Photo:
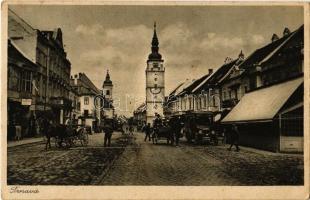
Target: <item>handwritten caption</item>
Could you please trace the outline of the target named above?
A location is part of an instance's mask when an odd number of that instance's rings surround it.
[[[15,186],[10,188],[10,193],[29,193],[27,194],[32,193],[39,193],[39,190],[37,188],[33,189],[24,189],[19,186]]]

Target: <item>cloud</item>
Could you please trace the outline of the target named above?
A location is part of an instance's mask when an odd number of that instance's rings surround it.
[[[79,33],[79,34],[87,36],[88,35],[95,35],[103,31],[103,27],[101,25],[97,24],[96,24],[89,26],[83,25],[81,24],[76,27],[75,32]]]
[[[136,25],[119,28],[111,28],[107,29],[97,24],[92,25],[80,25],[76,27],[75,31],[82,36],[84,36],[82,47],[86,48],[78,57],[80,65],[79,70],[84,69],[87,74],[94,80],[95,84],[101,86],[105,77],[106,69],[110,69],[111,78],[114,84],[114,97],[120,100],[120,107],[124,110],[128,109],[128,112],[119,112],[130,114],[135,107],[136,99],[140,102],[145,98],[145,70],[147,57],[150,52],[151,42],[153,31],[152,27],[147,27],[144,25]],[[242,37],[233,34],[209,32],[200,32],[181,22],[166,26],[162,29],[157,29],[157,33],[159,40],[160,52],[165,60],[164,65],[166,69],[165,77],[166,87],[166,94],[187,78],[194,79],[198,78],[208,72],[208,68],[216,68],[222,65],[226,57],[236,58],[242,48],[245,54],[250,54],[249,50],[255,46],[256,48],[264,42],[264,38],[260,35],[249,35]],[[130,100],[127,99],[130,95]]]
[[[266,43],[266,42],[265,38],[261,35],[254,34],[253,36],[252,34],[252,42],[255,44],[259,45],[265,43]]]

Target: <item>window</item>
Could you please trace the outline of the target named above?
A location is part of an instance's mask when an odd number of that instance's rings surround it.
[[[154,78],[154,81],[157,81],[157,78]]]
[[[89,105],[89,97],[84,97],[84,105]]]
[[[24,71],[21,75],[21,91],[31,92],[32,86],[31,81],[32,77],[32,73],[29,71]]]
[[[88,110],[84,110],[84,116],[88,116],[89,115],[89,111]]]
[[[207,106],[207,97],[208,96],[204,95],[203,106],[205,109]]]
[[[158,63],[154,63],[153,66],[154,68],[158,68],[159,67]]]
[[[303,131],[304,133],[303,126],[303,108],[299,108],[295,110],[288,113],[283,114],[281,117],[281,135],[288,136],[303,136]]]
[[[107,90],[106,93],[106,95],[110,95],[110,90]]]
[[[19,91],[20,85],[20,72],[16,69],[12,67],[9,67],[8,70],[8,78],[9,76],[8,84],[8,88],[12,90]]]

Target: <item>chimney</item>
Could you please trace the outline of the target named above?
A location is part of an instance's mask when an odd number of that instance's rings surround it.
[[[208,69],[208,73],[209,75],[213,73],[213,69],[209,68],[211,69]]]
[[[244,60],[244,55],[242,51],[242,49],[239,55],[239,59],[241,60]]]
[[[286,27],[283,32],[283,36],[284,36],[288,35],[292,32]]]
[[[271,40],[273,42],[279,39],[279,37],[275,34],[273,34]]]
[[[226,64],[231,62],[232,60],[232,58],[228,57],[227,56],[224,62]]]

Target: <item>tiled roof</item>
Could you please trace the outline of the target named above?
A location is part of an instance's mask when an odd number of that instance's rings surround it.
[[[252,67],[257,64],[258,64],[275,50],[283,44],[291,35],[295,33],[296,32],[293,32],[289,34],[282,37],[275,41],[270,43],[263,47],[258,49],[255,51],[239,65],[239,67],[244,69],[248,69]]]
[[[184,89],[182,93],[183,94],[191,93],[197,86],[207,78],[210,74],[205,74],[207,75],[204,75],[200,78],[194,81],[188,86],[185,88]]]
[[[213,85],[217,83],[218,83],[219,80],[224,76],[225,76],[228,71],[237,63],[238,59],[236,59],[228,63],[226,63],[219,68],[210,78],[208,82],[208,84],[213,84]]]
[[[169,93],[169,96],[171,96],[175,95],[176,91],[186,82],[183,82],[180,84],[174,89]]]
[[[303,25],[295,31],[290,34],[290,35],[285,42],[284,42],[277,48],[259,63],[261,64],[266,63],[271,61],[272,60],[277,59],[277,55],[284,53],[289,49],[294,48],[299,48],[300,50],[300,55],[301,53],[301,49],[303,48],[304,40],[304,27]],[[292,49],[295,51],[296,51],[296,49]]]

